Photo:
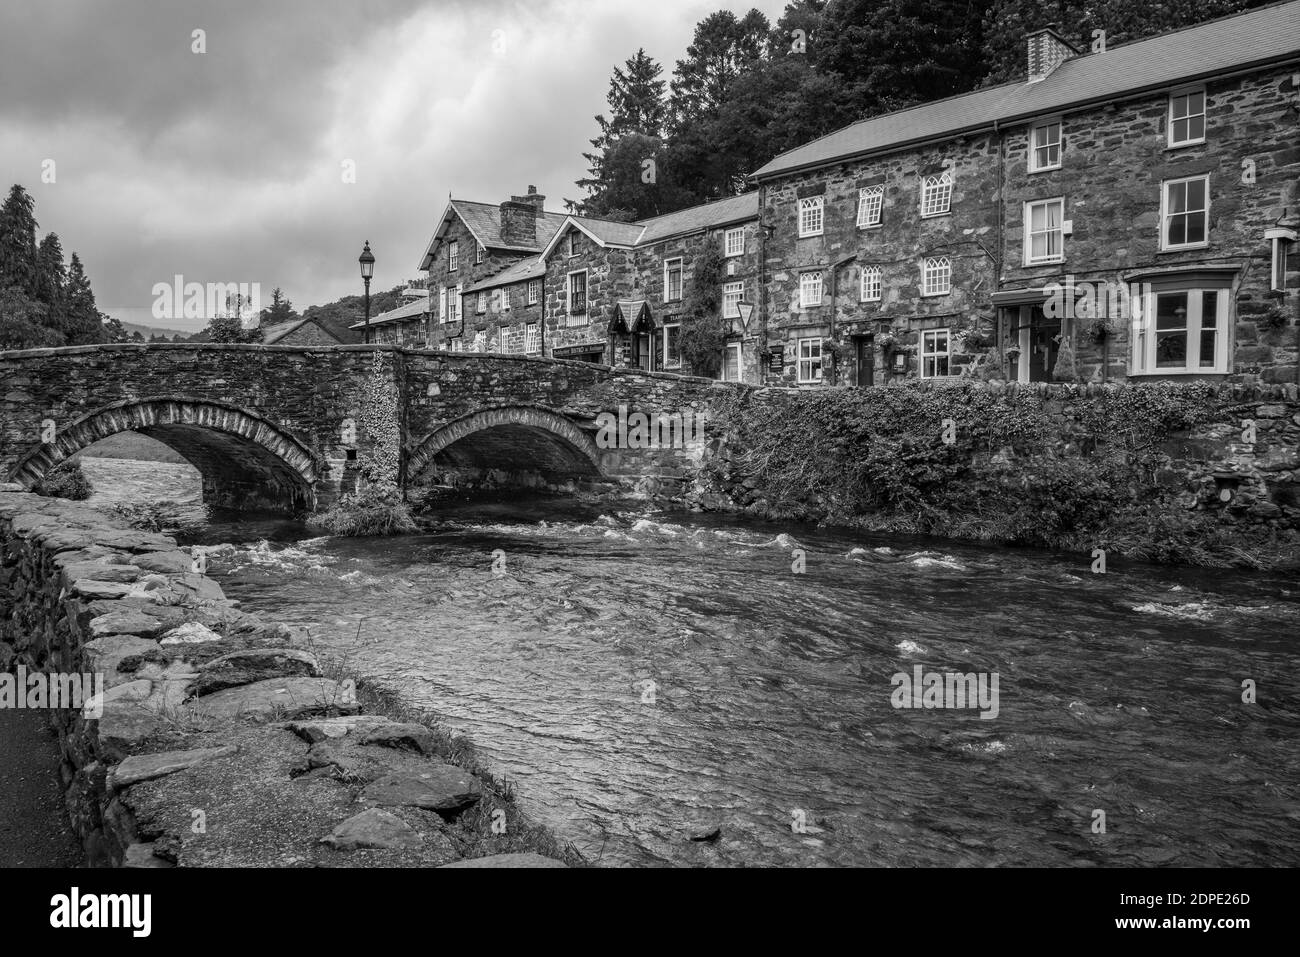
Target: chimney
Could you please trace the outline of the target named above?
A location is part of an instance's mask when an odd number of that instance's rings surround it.
[[[537,244],[536,227],[538,209],[533,203],[525,201],[520,197],[512,197],[512,200],[500,204],[500,232],[503,243],[509,246],[522,247],[532,247]]]
[[[530,184],[527,188],[527,194],[523,196],[512,196],[511,201],[517,203],[527,203],[532,205],[539,215],[544,211],[544,206],[545,196],[538,194],[535,186]]]
[[[1046,79],[1063,61],[1079,54],[1077,49],[1060,36],[1053,24],[1027,34],[1026,38],[1028,51],[1028,82],[1033,83]]]

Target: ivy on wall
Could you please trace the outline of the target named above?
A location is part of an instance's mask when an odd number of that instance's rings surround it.
[[[396,490],[398,483],[400,459],[400,426],[396,380],[385,352],[377,349],[369,376],[363,383],[359,418],[365,434],[372,442],[358,455],[358,470],[369,483]]]
[[[721,370],[724,344],[730,323],[721,316],[721,291],[724,280],[724,258],[719,242],[706,242],[693,263],[693,273],[687,289],[683,305],[683,318],[680,335],[680,352],[691,373],[700,376],[716,378]]]
[[[1090,395],[1070,387],[1049,395],[1034,391],[991,390],[972,383],[936,388],[910,381],[874,389],[739,393],[724,397],[715,408],[715,423],[728,441],[709,467],[712,487],[760,497],[773,517],[819,518],[882,529],[1084,550],[1119,541],[1129,553],[1185,561],[1201,562],[1206,532],[1190,533],[1188,523],[1206,517],[1179,501],[1180,490],[1152,480],[1170,461],[1159,446],[1173,435],[1222,418],[1225,408],[1210,385],[1143,384]]]

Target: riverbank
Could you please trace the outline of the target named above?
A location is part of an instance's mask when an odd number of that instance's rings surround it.
[[[32,674],[102,675],[101,713],[47,709],[60,734],[60,777],[70,821],[92,866],[561,866],[582,859],[521,817],[507,788],[482,772],[468,743],[378,689],[349,678],[339,663],[317,658],[307,633],[242,613],[213,580],[192,571],[193,556],[166,536],[133,530],[87,506],[0,489],[0,583],[10,610],[0,627],[0,671],[22,667]]]
[[[1293,387],[1258,388],[1160,384],[1103,387],[932,385],[910,384],[880,389],[791,391],[759,390],[719,399],[698,481],[685,503],[708,510],[732,510],[763,519],[809,521],[882,533],[939,536],[955,541],[1053,549],[1098,559],[1100,553],[1142,561],[1201,566],[1283,570],[1300,567],[1300,403]]]

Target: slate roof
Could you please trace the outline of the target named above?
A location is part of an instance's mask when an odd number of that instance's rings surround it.
[[[544,277],[546,271],[544,262],[538,257],[529,256],[486,278],[462,290],[463,294],[486,290],[531,279]]]
[[[1040,82],[1030,83],[1024,80],[979,90],[864,120],[777,156],[751,175],[759,181],[865,154],[988,127],[994,122],[1009,123],[1098,102],[1197,81],[1241,68],[1260,67],[1300,56],[1300,0],[1292,0],[1107,49],[1104,53],[1083,55],[1067,60]]]
[[[427,270],[434,249],[441,239],[453,214],[459,217],[484,248],[528,252],[539,252],[549,242],[566,218],[565,214],[546,211],[539,212],[536,222],[537,243],[523,246],[504,243],[500,230],[500,205],[464,200],[450,200],[434,234],[423,253],[419,269]]]
[[[637,242],[641,244],[654,242],[677,234],[717,227],[756,218],[758,214],[758,191],[752,191],[744,194],[688,208],[639,222],[645,228]]]
[[[383,313],[371,318],[370,325],[384,324],[404,319],[420,316],[429,311],[429,300],[425,298],[420,298]],[[353,324],[348,328],[355,329],[363,329],[365,325],[364,320]]]
[[[262,327],[263,344],[276,344],[306,324],[314,323],[319,327],[341,343],[350,342],[352,337],[342,334],[340,329],[332,327],[316,317],[301,317],[297,319]]]

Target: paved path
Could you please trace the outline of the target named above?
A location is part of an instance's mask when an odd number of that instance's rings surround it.
[[[46,726],[44,714],[34,711],[0,709],[0,868],[27,867],[66,867],[82,865],[82,855],[79,845],[69,826],[63,806],[58,775],[59,758],[57,740]]]

